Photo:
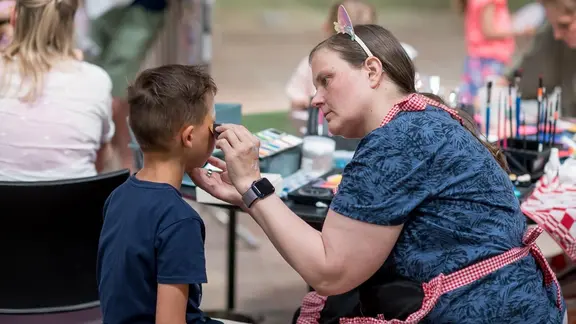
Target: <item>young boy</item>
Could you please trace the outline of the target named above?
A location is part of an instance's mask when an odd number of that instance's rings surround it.
[[[168,65],[144,71],[128,89],[129,117],[131,127],[144,155],[144,167],[115,190],[109,197],[104,207],[104,223],[100,237],[98,255],[98,285],[104,324],[151,323],[222,323],[205,317],[199,307],[202,294],[202,284],[207,282],[204,249],[204,224],[197,212],[184,201],[179,191],[184,172],[204,165],[214,148],[215,140],[212,131],[216,85],[208,74],[194,66]]]

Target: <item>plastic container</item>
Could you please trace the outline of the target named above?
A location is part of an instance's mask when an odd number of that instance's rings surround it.
[[[559,152],[558,148],[553,148],[551,149],[549,158],[544,168],[544,174],[547,178],[550,183],[554,178],[558,176],[561,164],[560,161],[559,156]]]
[[[308,136],[303,138],[302,150],[301,169],[308,172],[327,172],[333,169],[333,157],[335,150],[336,144],[334,140],[328,137],[320,136]]]
[[[353,157],[355,152],[353,151],[336,150],[333,155],[333,165],[335,169],[344,169],[347,164],[351,161]]]

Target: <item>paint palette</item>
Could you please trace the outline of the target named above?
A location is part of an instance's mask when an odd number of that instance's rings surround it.
[[[268,129],[255,133],[254,135],[259,138],[261,143],[259,153],[259,157],[262,159],[279,153],[286,150],[293,148],[302,144],[303,140],[300,138],[290,134],[279,131],[275,129]]]
[[[329,205],[334,196],[334,192],[342,180],[341,170],[333,170],[303,186],[288,193],[288,199],[290,199],[297,203],[309,205],[316,205],[317,202],[321,202]]]

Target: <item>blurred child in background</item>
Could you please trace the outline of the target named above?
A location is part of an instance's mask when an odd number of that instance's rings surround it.
[[[311,98],[315,94],[316,90],[313,84],[313,78],[308,56],[307,54],[302,60],[292,75],[286,87],[286,92],[289,98],[292,111],[291,118],[297,130],[300,131],[302,127],[305,127],[308,117],[307,109],[310,105]],[[338,9],[339,5],[344,5],[352,21],[355,25],[368,24],[375,24],[377,20],[377,16],[375,8],[370,4],[361,0],[345,0],[334,3],[330,9],[329,14],[323,28],[326,38],[335,33],[334,24],[337,21]]]
[[[458,0],[458,7],[465,17],[465,38],[467,53],[464,67],[463,82],[460,92],[460,102],[467,106],[474,105],[479,89],[483,88],[490,77],[498,77],[504,75],[506,66],[511,63],[515,48],[515,37],[533,35],[535,31],[532,27],[518,32],[513,29],[512,20],[509,10],[507,0]]]

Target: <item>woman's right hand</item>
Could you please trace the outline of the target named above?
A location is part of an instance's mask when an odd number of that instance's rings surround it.
[[[216,142],[216,147],[223,151],[225,159],[229,171],[229,179],[239,193],[244,194],[252,185],[256,181],[261,179],[261,175],[259,165],[259,151],[260,143],[259,139],[247,130],[244,126],[231,124],[224,124],[217,127],[216,131],[220,133]]]

